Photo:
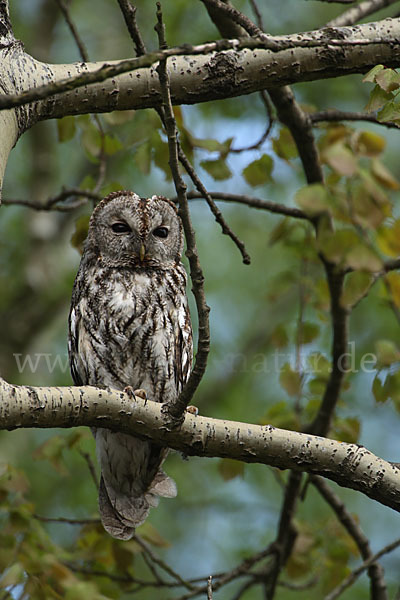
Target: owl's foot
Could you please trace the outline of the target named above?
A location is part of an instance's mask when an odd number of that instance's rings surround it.
[[[123,391],[133,400],[137,399],[135,398],[137,397],[142,399],[146,401],[147,399],[147,394],[145,390],[140,388],[134,390],[132,386],[126,386]]]
[[[199,414],[199,410],[196,406],[192,405],[188,405],[190,406],[187,406],[186,411],[188,413],[197,416]]]

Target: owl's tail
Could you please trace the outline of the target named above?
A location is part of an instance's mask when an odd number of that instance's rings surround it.
[[[105,482],[103,476],[101,478],[99,492],[99,507],[101,519],[104,528],[109,534],[118,539],[127,540],[131,539],[135,532],[135,528],[142,524],[146,519],[151,508],[157,506],[159,501],[158,496],[170,498],[177,496],[177,490],[175,482],[160,469],[153,481],[152,485],[146,493],[138,497],[131,497],[125,496],[108,487]]]
[[[102,472],[99,491],[99,509],[102,522],[105,529],[109,534],[118,539],[129,540],[133,535],[136,528],[144,522],[148,515],[150,508],[157,506],[159,496],[172,498],[176,496],[177,492],[175,482],[164,473],[161,467],[168,450],[151,443],[125,434],[115,433],[107,429],[99,428],[92,430],[95,436],[98,456]]]

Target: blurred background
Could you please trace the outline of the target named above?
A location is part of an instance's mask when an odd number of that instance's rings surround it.
[[[311,229],[304,223],[237,204],[219,203],[227,222],[245,243],[253,263],[245,267],[237,249],[220,230],[202,199],[190,202],[211,313],[212,344],[208,370],[194,401],[204,415],[296,429],[300,426],[295,409],[299,404],[311,415],[320,394],[316,386],[304,386],[302,394],[292,393],[284,376],[286,365],[301,366],[307,382],[311,355],[319,352],[329,358],[331,334],[327,291],[321,268],[310,250]],[[6,380],[20,385],[70,385],[66,340],[70,294],[80,258],[76,240],[94,205],[90,202],[70,211],[38,211],[22,206],[4,204],[0,217],[0,373]],[[197,577],[231,568],[247,555],[260,550],[274,539],[286,474],[261,465],[247,465],[216,459],[183,458],[172,452],[165,468],[178,484],[178,499],[162,500],[158,509],[152,511],[146,530],[165,560],[186,577]],[[94,444],[88,431],[23,430],[0,433],[0,465],[7,463],[26,474],[13,493],[23,494],[38,515],[79,519],[97,516],[97,494],[84,454],[94,455]],[[87,116],[40,123],[23,135],[10,157],[3,189],[3,199],[42,203],[65,188],[94,188],[99,181],[99,150],[101,143],[97,121]],[[377,340],[399,341],[399,324],[389,305],[384,286],[378,284],[352,314],[350,335],[356,364],[339,406],[334,435],[342,440],[357,441],[387,460],[399,461],[398,433],[400,422],[395,402],[376,403],[370,388],[377,371],[364,372],[359,368],[362,355],[375,352]],[[108,141],[104,175],[99,191],[102,196],[116,189],[131,189],[143,196],[157,194],[176,196],[167,169],[167,146],[155,111],[149,110],[99,116]],[[275,123],[268,139],[255,150],[228,154],[224,164],[230,171],[213,175],[207,161],[218,161],[220,153],[191,144],[192,158],[208,191],[230,191],[294,206],[294,193],[305,183],[299,160],[279,157],[275,151],[282,132]],[[304,544],[288,567],[288,576],[310,575],[319,563],[321,588],[302,592],[279,588],[277,599],[318,598],[360,561],[354,548],[329,509],[309,485],[306,502],[300,505],[297,520]],[[268,125],[265,108],[258,94],[243,97],[181,108],[176,112],[188,147],[192,139],[225,141],[232,137],[232,149],[254,144]],[[15,34],[36,59],[55,63],[80,61],[78,49],[54,0],[14,0],[10,5]],[[69,4],[71,15],[92,61],[132,57],[132,45],[116,2],[96,0],[96,11],[88,0],[74,0]],[[275,2],[263,0],[259,5],[267,32],[281,34],[318,28],[342,11],[344,7],[311,1],[285,0],[278,8]],[[333,108],[360,111],[366,106],[371,88],[357,76],[294,85],[297,101],[313,110]],[[183,0],[163,0],[168,44],[198,43],[219,37],[201,2]],[[399,515],[354,492],[332,485],[358,518],[375,552],[398,535]],[[82,533],[77,526],[46,522],[43,527],[58,548],[70,553],[82,551]],[[399,180],[398,132],[363,123],[351,127],[378,132],[386,138],[383,162]],[[148,49],[156,48],[154,3],[137,0],[137,19]],[[259,183],[247,181],[242,169],[265,154],[273,157],[272,175]],[[400,551],[382,559],[392,595],[399,585]],[[368,583],[366,576],[341,597],[345,600],[365,598]],[[218,592],[217,599],[232,598],[236,583]],[[248,2],[236,0],[234,5],[253,18]],[[249,600],[261,598],[256,588],[243,597]],[[306,323],[302,341],[298,336],[298,322]],[[140,598],[155,598],[152,590],[141,593]],[[102,589],[106,597],[118,597],[109,590]],[[193,321],[196,325],[194,304],[190,297]],[[165,593],[165,597],[177,597],[178,592]]]

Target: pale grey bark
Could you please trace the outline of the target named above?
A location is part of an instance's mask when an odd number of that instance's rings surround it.
[[[187,414],[184,423],[177,429],[170,429],[163,413],[161,404],[139,398],[132,401],[126,393],[110,390],[100,390],[93,387],[35,387],[11,385],[0,379],[0,429],[72,427],[83,425],[93,427],[102,427],[151,439],[187,454],[206,457],[227,457],[250,463],[261,463],[284,469],[298,470],[321,475],[336,482],[342,486],[357,490],[371,498],[400,512],[400,469],[376,456],[364,447],[317,436],[279,429],[269,425],[263,426],[215,419]]]
[[[161,101],[159,81],[156,69],[158,59],[165,54],[169,56],[168,63],[172,100],[174,104],[190,104],[247,94],[260,90],[286,84],[364,72],[378,63],[396,67],[400,66],[400,19],[387,19],[380,22],[345,28],[328,28],[310,32],[277,37],[265,36],[261,41],[245,38],[225,44],[229,49],[221,50],[221,41],[189,47],[174,48],[133,59],[106,63],[79,63],[55,65],[38,61],[25,52],[22,44],[14,39],[10,27],[6,0],[0,0],[0,109],[16,107],[9,112],[0,112],[0,137],[2,144],[0,155],[0,191],[8,154],[20,135],[37,121],[77,114],[152,107],[159,106]]]

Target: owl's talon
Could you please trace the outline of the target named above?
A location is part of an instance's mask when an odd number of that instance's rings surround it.
[[[123,392],[127,394],[132,400],[135,400],[136,392],[133,388],[132,386],[126,386],[123,390]]]
[[[195,416],[196,416],[199,414],[199,410],[197,407],[193,405],[190,405],[186,407],[186,412]]]
[[[143,400],[147,400],[147,392],[143,389],[139,388],[134,391],[135,396],[142,398]]]

